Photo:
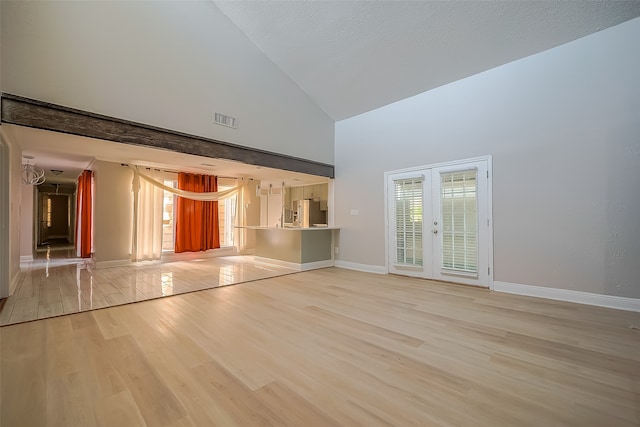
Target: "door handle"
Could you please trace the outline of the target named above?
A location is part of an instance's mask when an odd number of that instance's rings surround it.
[[[433,234],[437,234],[438,232],[438,230],[436,229],[431,230],[433,231]]]

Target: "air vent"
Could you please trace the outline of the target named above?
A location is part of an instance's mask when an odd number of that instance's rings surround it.
[[[237,129],[237,119],[233,117],[229,116],[219,113],[215,113],[214,116],[214,123],[228,127],[232,128]]]

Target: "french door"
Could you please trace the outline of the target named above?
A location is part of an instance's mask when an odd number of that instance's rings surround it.
[[[386,191],[388,262],[388,272],[405,275],[486,287],[491,285],[491,249],[492,229],[489,178],[489,158],[476,159],[386,173]]]

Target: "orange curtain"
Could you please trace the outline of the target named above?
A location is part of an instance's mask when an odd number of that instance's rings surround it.
[[[78,179],[77,190],[76,213],[76,248],[78,255],[83,258],[90,258],[92,246],[92,179],[93,175],[91,170],[84,170]]]
[[[197,252],[220,247],[218,215],[218,201],[200,201],[192,200],[177,196],[175,227],[176,225],[175,242],[175,252]],[[190,174],[180,172],[178,176],[178,189],[196,192],[217,192],[217,177],[209,175]]]

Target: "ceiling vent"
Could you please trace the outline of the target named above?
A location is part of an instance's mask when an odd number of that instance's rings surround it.
[[[237,129],[237,119],[233,117],[229,116],[219,113],[215,113],[214,116],[214,123],[224,126],[229,127],[236,129]]]

